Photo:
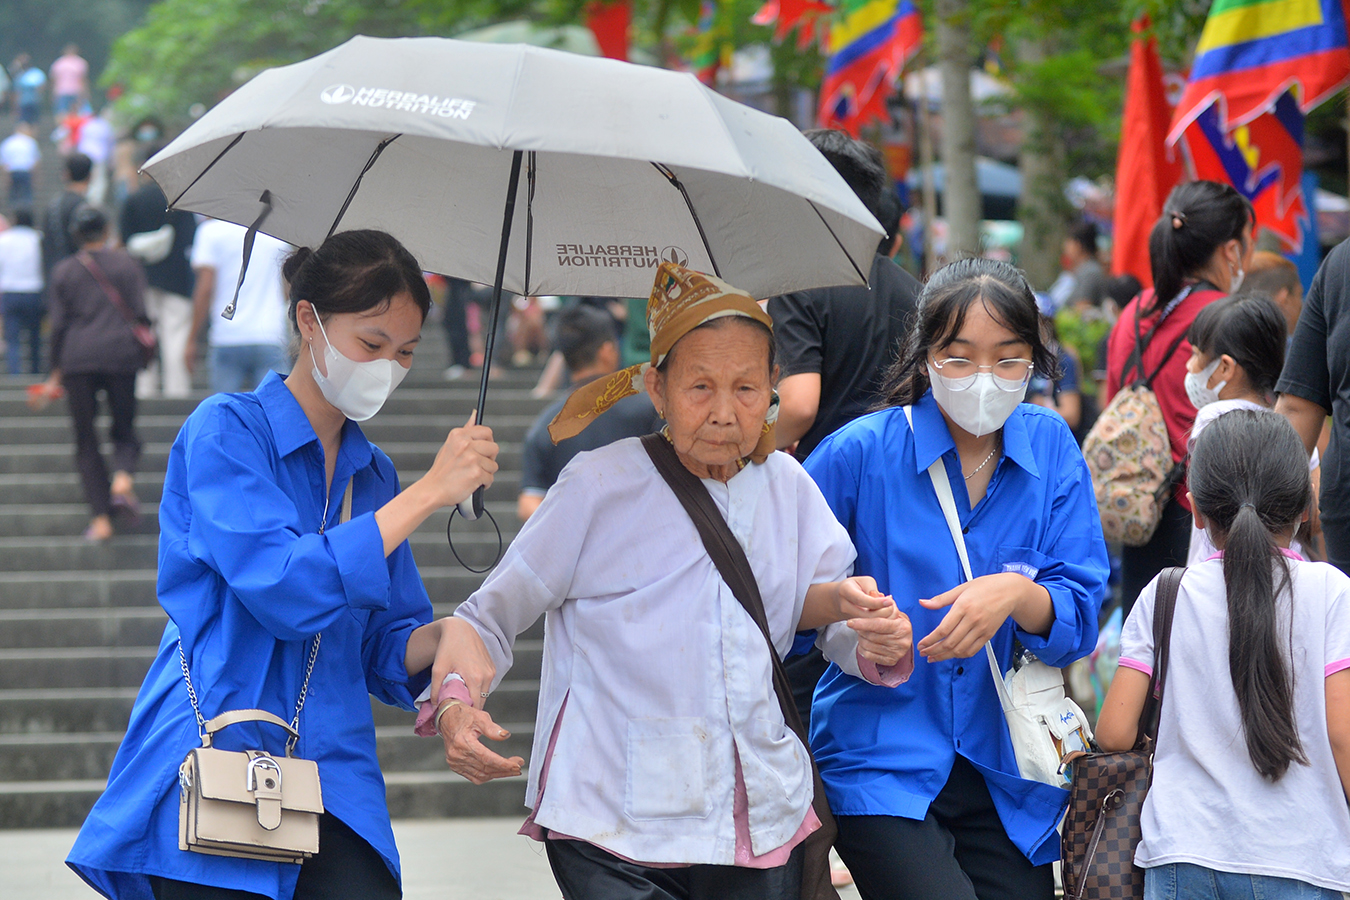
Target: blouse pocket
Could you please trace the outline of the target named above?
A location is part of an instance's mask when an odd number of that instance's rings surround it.
[[[705,719],[700,717],[632,719],[628,722],[625,813],[632,819],[701,818],[709,814],[705,780],[705,747],[709,737]]]

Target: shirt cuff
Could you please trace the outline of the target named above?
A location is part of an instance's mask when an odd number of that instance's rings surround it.
[[[1333,662],[1326,665],[1324,677],[1329,677],[1341,671],[1350,669],[1350,658]]]
[[[914,670],[914,650],[912,646],[906,656],[894,665],[886,666],[880,665],[863,657],[860,652],[855,651],[856,662],[863,679],[872,684],[892,688],[897,687],[908,680]]]
[[[473,706],[464,679],[456,673],[450,673],[444,679],[436,703],[430,700],[430,685],[418,698],[418,712],[414,732],[419,736],[435,736],[437,732],[433,718],[440,703],[453,699],[461,701],[466,705]]]
[[[383,552],[383,539],[373,513],[366,513],[332,529],[325,536],[337,565],[345,596],[350,607],[362,610],[386,610],[390,605],[391,585],[388,563]]]
[[[1135,670],[1140,672],[1152,678],[1153,674],[1152,667],[1142,662],[1126,657],[1120,657],[1118,661],[1118,666]]]

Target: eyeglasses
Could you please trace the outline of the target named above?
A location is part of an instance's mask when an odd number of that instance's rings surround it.
[[[1031,360],[1019,358],[1003,359],[992,365],[977,365],[971,360],[958,357],[950,357],[943,360],[933,360],[932,365],[939,373],[950,391],[965,391],[975,384],[976,376],[983,370],[992,373],[995,386],[1000,390],[1011,393],[1021,390],[1028,380],[1035,364]]]

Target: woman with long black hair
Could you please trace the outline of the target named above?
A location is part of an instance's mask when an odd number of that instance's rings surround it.
[[[1254,897],[1338,900],[1350,887],[1350,580],[1332,565],[1303,561],[1288,545],[1312,498],[1307,458],[1299,437],[1284,417],[1265,411],[1235,410],[1211,422],[1195,444],[1189,469],[1195,524],[1206,529],[1220,554],[1187,569],[1179,588],[1171,635],[1170,654],[1160,715],[1152,785],[1142,811],[1142,837],[1134,862],[1145,870],[1146,900],[1225,900]],[[1095,735],[1104,750],[1126,750],[1134,745],[1157,649],[1153,645],[1154,582],[1145,589],[1122,631],[1120,667],[1107,696]]]
[[[1180,466],[1196,411],[1184,387],[1190,350],[1184,337],[1199,311],[1216,300],[1239,289],[1255,248],[1253,229],[1255,221],[1252,204],[1231,186],[1208,181],[1196,181],[1180,185],[1172,191],[1150,236],[1149,249],[1154,284],[1125,306],[1109,337],[1106,357],[1107,385],[1101,402],[1107,405],[1118,391],[1157,372],[1152,385],[1168,430],[1173,466]],[[1141,589],[1166,566],[1185,565],[1190,539],[1190,509],[1183,487],[1178,487],[1151,540],[1144,546],[1123,548],[1123,594],[1126,613]],[[1130,363],[1137,346],[1143,346],[1138,368]]]
[[[883,409],[853,421],[824,440],[804,464],[857,548],[856,574],[870,576],[911,620],[919,658],[907,683],[881,690],[832,664],[816,689],[810,740],[839,829],[837,847],[866,900],[1049,900],[1055,891],[1050,863],[1059,857],[1056,825],[1067,803],[1067,790],[1021,777],[984,646],[988,641],[1004,673],[1024,649],[1051,666],[1063,666],[1089,652],[1096,642],[1099,610],[1108,574],[1106,548],[1086,464],[1067,423],[1057,413],[1023,401],[1033,371],[1053,379],[1057,362],[1043,341],[1036,302],[1022,273],[1004,262],[967,258],[935,272],[918,299],[918,315],[905,350],[889,372]],[[974,579],[968,583],[929,471],[936,460],[950,487]]]

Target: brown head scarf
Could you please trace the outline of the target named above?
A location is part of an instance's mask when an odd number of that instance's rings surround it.
[[[643,391],[643,373],[650,366],[659,366],[677,341],[690,331],[713,319],[726,316],[743,316],[761,323],[772,330],[772,319],[750,295],[718,279],[665,261],[659,267],[647,307],[647,319],[651,341],[651,362],[632,366],[591,382],[574,391],[548,428],[554,443],[577,435],[599,416],[620,400]],[[774,426],[777,416],[777,400],[771,406],[759,441],[749,457],[753,462],[760,463],[775,449]]]

